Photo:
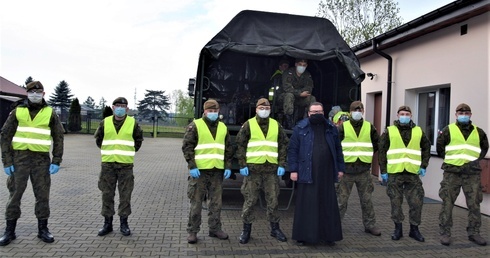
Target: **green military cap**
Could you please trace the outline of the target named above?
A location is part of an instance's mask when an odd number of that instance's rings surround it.
[[[212,99],[207,100],[204,104],[204,110],[209,109],[219,109],[219,104],[216,100]]]
[[[401,111],[406,111],[412,113],[411,110],[411,108],[409,106],[403,105],[401,106],[400,106],[397,112],[398,113]]]
[[[117,104],[126,104],[127,106],[128,102],[127,99],[123,97],[119,97],[115,99],[112,104],[114,105]]]
[[[461,111],[467,111],[471,112],[471,108],[469,107],[470,106],[464,103],[459,104],[456,108],[456,112]]]
[[[363,105],[361,101],[355,101],[351,103],[350,107],[350,111],[355,111],[357,109],[364,109]]]
[[[26,91],[29,91],[33,89],[43,89],[44,91],[44,88],[42,84],[40,83],[42,82],[37,81],[33,81],[29,83],[26,86]]]
[[[260,98],[262,99],[259,99],[256,105],[256,107],[261,106],[270,106],[270,105],[269,101],[265,98]]]

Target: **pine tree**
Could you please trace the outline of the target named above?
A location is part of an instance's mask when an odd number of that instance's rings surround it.
[[[71,99],[73,96],[73,94],[71,94],[71,89],[70,91],[69,86],[63,79],[56,87],[54,92],[50,97],[48,103],[49,104],[53,107],[60,110],[61,115],[60,116],[61,121],[66,121],[67,116],[66,112],[69,108],[71,104]]]
[[[138,105],[139,117],[156,118],[163,116],[167,117],[169,113],[165,112],[170,108],[170,104],[169,97],[165,95],[165,91],[146,90],[145,97],[143,100],[139,101]]]
[[[77,132],[81,130],[81,106],[80,106],[78,98],[75,98],[71,103],[70,109],[69,111],[68,130],[72,132]]]
[[[90,96],[88,96],[86,100],[83,103],[83,105],[87,105],[86,106],[91,108],[94,109],[95,109],[95,104],[94,99]]]

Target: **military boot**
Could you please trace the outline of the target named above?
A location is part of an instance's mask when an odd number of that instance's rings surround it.
[[[38,219],[38,235],[37,235],[42,241],[46,243],[50,243],[54,242],[54,238],[52,234],[49,231],[48,226],[47,228],[48,220],[46,219]]]
[[[239,239],[239,243],[243,244],[247,244],[249,241],[251,233],[252,225],[253,224],[244,223],[243,226],[243,230],[241,234]]]
[[[414,225],[410,225],[410,229],[409,236],[410,237],[420,242],[424,242],[425,240],[424,238],[419,231],[418,226]]]
[[[104,224],[102,228],[98,231],[98,236],[104,236],[113,231],[113,216],[108,217],[104,216]]]
[[[474,242],[479,245],[484,246],[487,244],[486,240],[478,234],[476,234],[468,236],[468,239],[473,242]]]
[[[125,236],[129,236],[131,233],[130,229],[128,225],[128,217],[122,217],[121,215],[120,220],[120,232]]]
[[[214,237],[219,239],[221,240],[225,240],[229,238],[228,234],[221,230],[216,230],[218,231],[209,231],[209,234],[207,234],[211,237]]]
[[[403,237],[402,223],[395,223],[395,228],[394,232],[391,237],[393,241],[394,240],[398,240],[402,237]]]
[[[6,228],[4,234],[0,239],[0,246],[4,246],[8,245],[11,241],[16,239],[16,237],[15,230],[17,221],[16,219],[12,220],[6,220]]]
[[[271,236],[276,238],[278,240],[282,242],[286,242],[287,240],[286,236],[284,234],[281,230],[278,222],[270,222],[271,230]]]

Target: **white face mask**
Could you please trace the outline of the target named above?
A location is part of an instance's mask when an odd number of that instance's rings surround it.
[[[357,121],[361,120],[363,116],[362,113],[363,112],[355,111],[351,113],[351,116],[353,120]]]
[[[270,114],[270,110],[258,110],[258,113],[257,113],[260,118],[268,118]]]
[[[296,71],[300,74],[304,73],[305,69],[306,71],[306,66],[296,66]]]
[[[27,93],[29,101],[33,102],[31,103],[35,103],[37,104],[42,102],[43,97],[43,93],[29,92]]]

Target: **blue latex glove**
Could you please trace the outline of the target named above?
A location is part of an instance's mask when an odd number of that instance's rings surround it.
[[[191,169],[190,172],[190,176],[193,178],[199,178],[200,174],[199,169],[197,168],[193,168],[195,169]]]
[[[243,176],[248,176],[249,174],[248,167],[245,167],[240,169],[240,174]]]
[[[224,178],[227,179],[231,176],[231,170],[229,169],[225,169],[224,174]]]
[[[386,174],[381,174],[382,182],[383,185],[387,185],[388,177],[388,173],[384,173]]]
[[[285,169],[282,167],[278,167],[277,171],[277,175],[279,176],[283,176],[285,173]]]
[[[55,164],[51,164],[49,170],[50,174],[56,174],[59,170],[60,166]]]
[[[5,174],[9,176],[13,175],[12,174],[15,170],[13,165],[12,165],[8,167],[4,167]]]
[[[418,174],[422,177],[424,177],[426,173],[426,169],[422,168],[420,168],[418,172]]]

